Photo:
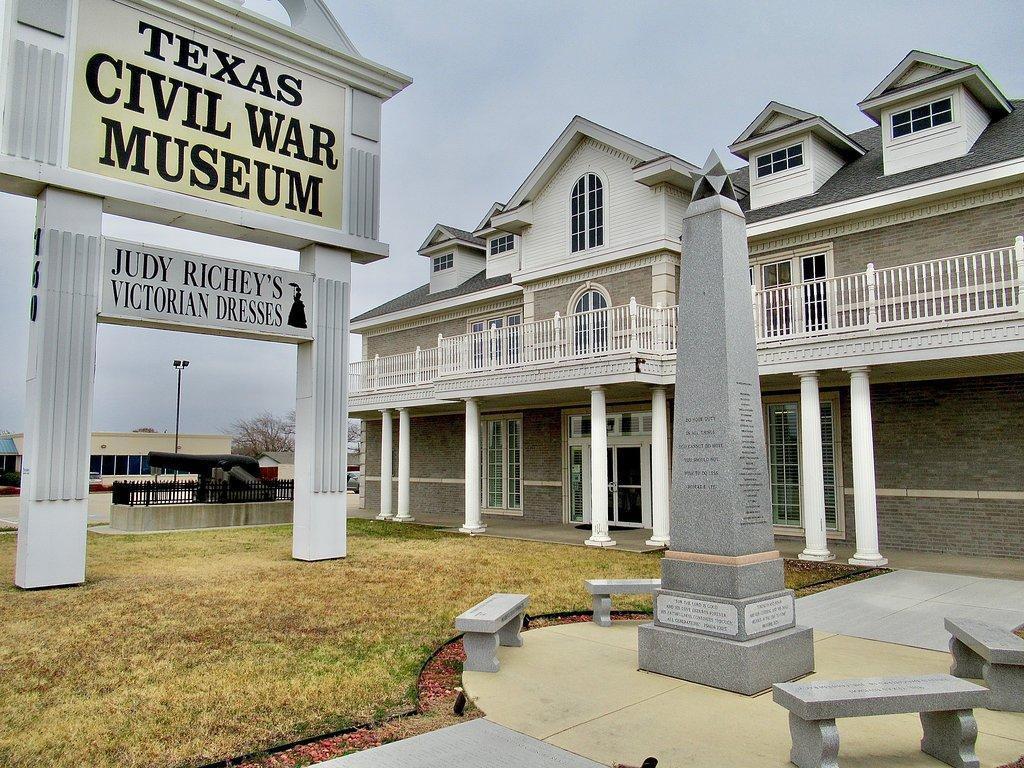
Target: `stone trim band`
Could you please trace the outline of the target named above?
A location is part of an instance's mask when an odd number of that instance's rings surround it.
[[[698,553],[682,552],[667,550],[664,555],[667,558],[699,563],[738,566],[765,562],[777,559],[781,556],[778,550],[764,552],[738,556],[729,556]]]

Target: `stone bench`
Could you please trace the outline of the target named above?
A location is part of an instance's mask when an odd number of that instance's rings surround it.
[[[496,653],[498,645],[516,647],[522,646],[521,631],[529,595],[497,593],[491,596],[468,610],[456,618],[455,628],[463,634],[463,644],[466,656],[465,671],[496,672],[500,669]]]
[[[989,696],[985,706],[990,709],[1017,712],[1024,712],[1024,640],[1007,630],[980,620],[945,618],[945,627],[951,634],[949,646],[953,659],[950,674],[962,678],[984,679],[989,689]]]
[[[657,579],[595,579],[585,581],[586,590],[593,596],[593,622],[603,627],[611,627],[611,594],[652,594],[661,587],[661,581]]]
[[[980,768],[974,748],[978,730],[972,709],[984,706],[987,694],[985,687],[948,675],[930,675],[914,677],[823,680],[777,684],[773,685],[773,701],[788,709],[792,743],[790,761],[801,768],[838,768],[839,736],[835,722],[836,718],[911,713],[920,713],[923,730],[922,751],[949,765],[959,768]]]

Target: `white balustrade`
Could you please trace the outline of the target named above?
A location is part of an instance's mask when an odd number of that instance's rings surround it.
[[[763,346],[846,333],[870,334],[919,323],[968,318],[1024,311],[1024,240],[1018,237],[1014,246],[881,269],[869,264],[864,272],[752,291],[753,313],[757,343]],[[538,367],[564,361],[628,355],[657,359],[676,355],[677,307],[648,307],[633,300],[625,305],[495,328],[448,337],[438,336],[438,346],[352,363],[349,382],[353,392],[412,387],[430,383],[439,377],[481,374],[522,367]]]

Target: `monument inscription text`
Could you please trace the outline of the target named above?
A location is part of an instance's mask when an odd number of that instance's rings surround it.
[[[794,601],[792,595],[788,594],[749,604],[744,607],[744,625],[747,633],[751,635],[792,626],[794,622]]]
[[[739,632],[739,619],[737,609],[735,605],[666,594],[659,594],[656,599],[656,617],[659,622],[681,628],[736,636]]]

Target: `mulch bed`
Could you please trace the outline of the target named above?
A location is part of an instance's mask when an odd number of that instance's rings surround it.
[[[452,714],[459,693],[465,655],[460,638],[455,638],[441,646],[422,668],[417,685],[417,705],[414,710],[398,714],[379,723],[361,726],[349,731],[301,743],[269,754],[219,764],[241,768],[298,768],[430,731],[465,720],[483,716],[481,712],[467,701],[462,717]]]

